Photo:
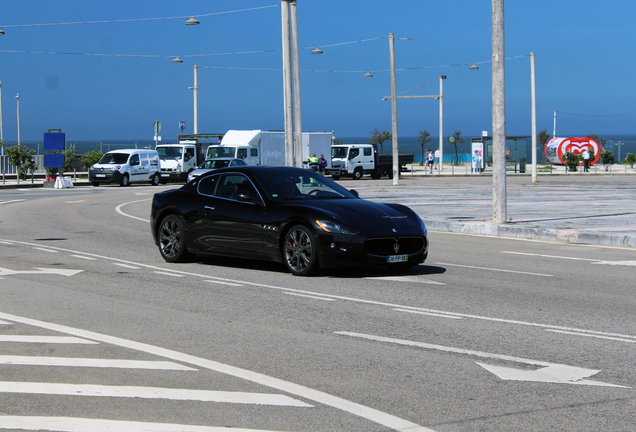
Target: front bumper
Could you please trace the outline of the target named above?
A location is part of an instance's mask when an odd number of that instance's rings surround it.
[[[89,181],[96,183],[120,183],[122,179],[123,175],[118,171],[109,171],[89,170]]]

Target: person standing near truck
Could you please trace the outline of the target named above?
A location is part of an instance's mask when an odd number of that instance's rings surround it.
[[[323,154],[321,154],[318,160],[318,172],[323,175],[325,174],[325,170],[327,165],[327,162]]]
[[[589,172],[589,168],[590,156],[591,158],[590,153],[588,148],[586,148],[583,153],[584,171],[585,172]]]

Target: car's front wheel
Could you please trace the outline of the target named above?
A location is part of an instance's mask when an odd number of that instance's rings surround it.
[[[318,245],[312,232],[306,227],[302,225],[294,225],[288,232],[285,237],[283,255],[283,259],[289,271],[295,275],[300,276],[306,276],[315,272],[318,268]]]
[[[127,173],[125,173],[122,177],[120,181],[120,186],[126,187],[124,186],[129,186],[129,177]]]
[[[160,175],[157,173],[155,173],[152,178],[151,181],[151,185],[155,186],[159,185],[160,181]]]
[[[158,239],[159,249],[162,256],[167,262],[185,262],[191,260],[194,255],[187,251],[186,240],[186,235],[183,223],[179,216],[172,214],[162,220],[158,229]]]

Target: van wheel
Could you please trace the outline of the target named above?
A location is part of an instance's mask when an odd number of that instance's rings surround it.
[[[340,175],[333,175],[331,176],[333,180],[338,180],[340,179]]]
[[[151,185],[155,186],[159,185],[160,181],[160,177],[158,173],[155,173],[152,178],[151,183]]]
[[[186,244],[186,235],[184,226],[179,216],[172,214],[162,220],[159,226],[157,236],[159,249],[161,254],[165,261],[174,263],[179,262],[185,262],[189,261],[193,258],[194,254],[188,252]]]
[[[355,180],[359,180],[363,177],[363,173],[362,169],[358,168],[354,171],[353,175],[353,179]]]
[[[101,184],[98,182],[92,182],[92,185],[95,187],[99,186]]]
[[[127,173],[125,173],[122,178],[120,182],[120,186],[128,186],[129,184],[129,177]]]

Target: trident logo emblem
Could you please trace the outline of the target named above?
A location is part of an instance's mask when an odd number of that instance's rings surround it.
[[[399,250],[400,246],[398,242],[396,242],[396,244],[394,246],[394,253],[397,254]]]

